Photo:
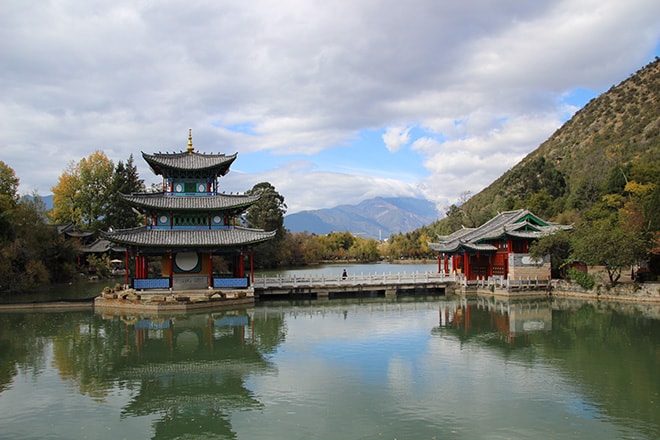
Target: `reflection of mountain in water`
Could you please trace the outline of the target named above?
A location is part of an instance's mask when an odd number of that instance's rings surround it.
[[[116,372],[116,380],[139,384],[136,394],[122,411],[122,417],[136,417],[155,414],[160,414],[160,419],[154,423],[154,438],[178,438],[182,435],[198,434],[207,437],[235,438],[230,421],[231,411],[262,408],[262,404],[245,385],[245,377],[256,372],[263,372],[274,368],[259,351],[253,323],[246,311],[230,314],[205,314],[167,318],[140,318],[125,316],[120,318],[125,326],[125,345],[122,351],[123,365]]]

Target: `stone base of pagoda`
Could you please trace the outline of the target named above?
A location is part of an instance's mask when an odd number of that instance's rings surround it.
[[[172,289],[177,291],[180,290],[186,290],[203,289],[207,288],[209,283],[209,279],[208,275],[177,275],[172,278]]]
[[[224,290],[212,289],[195,289],[177,290],[154,289],[146,292],[129,289],[113,292],[104,292],[94,300],[94,309],[99,309],[104,313],[108,312],[125,313],[142,312],[153,313],[186,312],[200,310],[228,308],[253,305],[255,301],[254,289],[252,287],[245,289]]]

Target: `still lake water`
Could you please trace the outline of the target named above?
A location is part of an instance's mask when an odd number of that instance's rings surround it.
[[[0,312],[0,439],[15,439],[522,439],[539,438],[660,439],[660,307],[562,301],[497,301],[491,298],[465,299],[428,296],[381,299],[278,301],[235,310],[168,316],[122,316],[83,311],[57,312]]]

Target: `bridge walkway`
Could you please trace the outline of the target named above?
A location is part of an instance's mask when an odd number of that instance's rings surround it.
[[[369,292],[393,296],[400,293],[422,291],[428,292],[443,293],[455,282],[455,277],[441,273],[404,273],[390,274],[352,274],[345,277],[338,275],[280,276],[266,276],[256,277],[253,284],[255,297],[276,296],[291,296],[302,295],[320,297],[329,297],[343,294]]]
[[[379,295],[391,296],[408,293],[438,293],[443,294],[456,292],[467,293],[471,291],[489,291],[497,294],[510,295],[516,292],[531,291],[544,291],[550,288],[550,280],[528,279],[506,279],[502,277],[491,277],[487,279],[467,280],[460,274],[449,274],[432,272],[420,273],[403,273],[391,274],[352,274],[345,277],[340,275],[276,276],[263,276],[255,278],[253,285],[256,297],[293,296],[301,295],[315,297],[329,297],[350,294],[369,293]]]

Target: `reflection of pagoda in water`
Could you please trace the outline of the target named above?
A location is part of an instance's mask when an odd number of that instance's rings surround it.
[[[439,311],[439,328],[452,329],[456,330],[462,338],[468,339],[474,336],[486,333],[495,333],[504,341],[513,344],[517,337],[529,335],[534,332],[552,330],[552,310],[548,301],[511,302],[495,301],[479,297],[475,302],[466,301],[447,303]]]
[[[246,310],[235,312],[194,315],[165,318],[158,317],[144,318],[121,316],[125,332],[122,367],[117,368],[117,381],[137,384],[137,392],[121,413],[123,418],[153,415],[160,415],[160,419],[154,423],[154,438],[179,438],[183,435],[197,434],[206,437],[236,438],[229,419],[232,412],[249,409],[259,409],[262,405],[245,385],[245,377],[256,372],[270,370],[272,366],[257,349],[252,319]]]

